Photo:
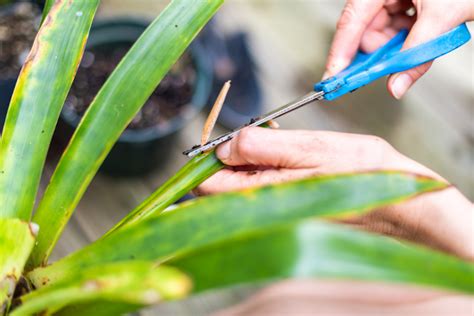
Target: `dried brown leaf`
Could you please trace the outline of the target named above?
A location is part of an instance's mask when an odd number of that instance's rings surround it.
[[[205,144],[209,141],[211,134],[223,105],[226,97],[231,85],[231,81],[227,81],[223,86],[213,106],[205,123],[201,137],[201,145]]]

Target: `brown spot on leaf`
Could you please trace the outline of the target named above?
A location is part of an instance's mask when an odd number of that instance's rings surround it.
[[[43,286],[50,282],[50,279],[48,277],[44,277],[41,279],[41,283]]]
[[[40,43],[39,36],[37,36],[29,53],[22,68],[20,75],[20,79],[22,75],[33,61],[37,55],[39,50]]]

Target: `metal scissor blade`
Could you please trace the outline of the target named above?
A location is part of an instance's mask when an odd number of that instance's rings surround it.
[[[249,123],[241,126],[236,129],[217,138],[201,146],[197,145],[190,149],[183,152],[183,154],[189,157],[193,157],[201,153],[209,150],[225,142],[230,140],[236,136],[243,128],[247,127],[258,126],[263,124],[273,119],[275,119],[295,110],[307,104],[317,100],[321,100],[324,98],[324,94],[323,90],[318,92],[313,92],[309,93],[302,97],[294,101],[276,109],[264,115],[264,116],[251,119]]]

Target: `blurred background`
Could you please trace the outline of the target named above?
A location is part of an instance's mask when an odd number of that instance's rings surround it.
[[[153,191],[188,160],[180,152],[199,142],[201,130],[211,104],[224,81],[232,78],[233,86],[215,133],[223,132],[256,115],[283,104],[311,90],[314,83],[320,80],[336,23],[344,3],[340,0],[227,0],[216,16],[175,66],[125,132],[86,193],[56,249],[56,259],[96,239]],[[430,72],[417,83],[401,102],[390,97],[382,80],[330,103],[324,102],[310,105],[279,120],[281,127],[287,129],[316,129],[377,135],[391,143],[397,150],[431,168],[449,180],[473,201],[474,197],[474,51],[472,42],[436,61]],[[123,55],[146,27],[166,5],[169,1],[149,0],[102,0],[78,74],[63,111],[44,178],[43,188],[52,172],[59,152],[64,145],[92,98]],[[29,49],[39,23],[40,8],[24,3],[13,5],[0,3],[0,122],[7,108],[9,91],[13,89],[16,77]],[[142,314],[205,314],[237,302],[252,292],[255,288],[244,288],[224,292],[207,294],[181,303],[171,303],[146,311]]]

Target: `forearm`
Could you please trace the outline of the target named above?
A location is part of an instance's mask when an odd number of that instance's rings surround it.
[[[348,222],[362,227],[368,230],[413,241],[474,261],[474,205],[454,186],[444,190],[425,194],[407,201],[380,209],[360,218],[349,220]],[[382,168],[389,170],[399,170],[418,174],[445,181],[441,176],[424,166],[390,149]]]
[[[445,252],[450,253],[468,260],[474,261],[474,205],[462,195],[454,186],[442,191],[434,192],[422,195],[405,202],[380,209],[370,213],[365,216],[346,221],[347,223],[356,225],[368,230],[417,242]]]
[[[415,212],[419,219],[411,224],[412,239],[456,255],[469,260],[474,260],[474,251],[473,244],[474,230],[473,217],[474,207],[472,203],[466,198],[454,187],[445,190],[424,195],[399,205],[391,206],[394,208],[399,208],[403,211],[410,212]]]

